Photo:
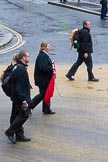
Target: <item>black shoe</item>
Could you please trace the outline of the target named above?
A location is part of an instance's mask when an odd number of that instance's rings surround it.
[[[65,0],[62,2],[65,3],[69,1]]]
[[[87,81],[97,82],[100,80],[96,78],[92,78],[94,79],[90,79]]]
[[[44,112],[44,115],[52,114],[52,115],[56,113],[51,111],[49,112]]]
[[[71,81],[75,80],[73,79],[75,78],[73,78],[67,74],[65,76]]]
[[[16,144],[16,141],[13,136],[9,135],[7,132],[7,131],[4,132],[5,134],[8,138],[13,144]]]
[[[25,137],[17,138],[16,136],[16,142],[27,142],[31,141],[31,138],[24,136]]]
[[[103,17],[103,18],[100,19],[102,20],[108,20],[108,18],[107,17]]]

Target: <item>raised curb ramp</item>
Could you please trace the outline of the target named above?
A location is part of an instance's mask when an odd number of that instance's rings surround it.
[[[67,8],[76,10],[88,13],[93,14],[100,16],[101,6],[100,4],[94,3],[83,1],[78,2],[78,1],[67,2],[65,3],[56,2],[48,1],[48,4],[54,5]],[[108,13],[107,16],[108,18]]]
[[[0,54],[3,54],[13,50],[22,46],[25,42],[23,39],[22,35],[19,34],[19,33],[12,29],[4,25],[0,24]]]
[[[0,27],[0,48],[4,47],[6,45],[12,41],[13,35],[12,33],[7,30],[5,30]]]

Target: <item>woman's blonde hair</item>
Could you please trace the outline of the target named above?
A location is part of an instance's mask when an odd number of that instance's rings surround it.
[[[49,43],[47,42],[42,42],[40,46],[39,52],[40,52],[46,48]]]
[[[18,58],[18,53],[17,55],[16,53],[12,55],[12,61],[17,62]]]
[[[26,52],[27,51],[23,50],[21,51],[17,54],[18,53],[13,54],[11,60],[11,64],[13,64],[13,65],[17,63],[17,61],[22,59],[24,55],[25,56],[26,56]],[[0,81],[4,80],[3,79],[3,76],[4,72],[0,75]]]
[[[22,59],[24,55],[25,56],[26,56],[26,52],[27,51],[23,50],[21,51],[17,54],[15,54],[17,53],[13,54],[12,59],[12,61],[17,62],[17,61]]]

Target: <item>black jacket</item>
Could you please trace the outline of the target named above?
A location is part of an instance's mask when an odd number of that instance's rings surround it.
[[[36,59],[34,73],[34,77],[35,85],[37,85],[37,86],[46,88],[47,87],[53,73],[53,69],[52,62],[49,56],[43,51],[41,51],[38,55]]]
[[[28,66],[24,64],[20,61],[16,62],[19,64],[15,66],[15,68],[12,73],[11,78],[11,99],[13,102],[17,102],[28,101],[26,102],[31,103],[30,90],[30,84],[28,75],[27,71],[27,67],[25,66]]]
[[[93,52],[93,47],[92,40],[90,32],[90,30],[84,27],[84,28],[80,30],[79,39],[80,44],[80,48],[79,48],[78,52],[84,53],[88,53],[88,54]]]

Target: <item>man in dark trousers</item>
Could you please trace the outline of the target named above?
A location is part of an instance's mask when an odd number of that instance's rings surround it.
[[[14,61],[16,61],[16,65],[15,65],[13,70],[11,74],[11,94],[12,106],[12,110],[10,120],[10,126],[5,132],[5,134],[11,142],[15,144],[17,142],[26,142],[31,140],[31,138],[29,138],[24,135],[24,131],[23,124],[25,123],[29,116],[29,110],[28,108],[31,103],[30,92],[30,84],[28,75],[27,70],[27,68],[29,60],[29,53],[25,51],[22,51],[18,53],[20,54],[16,54],[15,58],[14,56]]]
[[[100,4],[102,5],[101,10],[101,19],[104,20],[108,20],[107,16],[106,18],[107,10],[107,0],[100,0]]]
[[[69,80],[73,80],[75,79],[71,76],[74,76],[78,68],[83,62],[85,63],[87,67],[88,77],[88,81],[91,81],[96,82],[100,80],[96,78],[95,78],[92,71],[93,65],[91,53],[93,52],[92,38],[91,37],[90,30],[91,26],[90,21],[86,20],[87,21],[83,21],[83,27],[80,31],[79,36],[79,40],[80,48],[78,50],[78,57],[77,61],[73,64],[71,68],[66,75],[66,76]]]

